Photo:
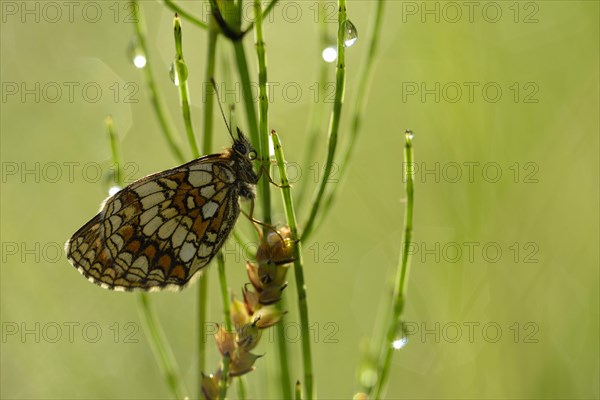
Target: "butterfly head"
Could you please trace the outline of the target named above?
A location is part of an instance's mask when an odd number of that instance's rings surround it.
[[[257,157],[257,153],[252,145],[238,127],[237,132],[237,138],[234,138],[234,142],[231,148],[231,156],[237,165],[237,169],[238,177],[243,181],[254,184],[258,183],[258,175],[254,172],[252,163]]]
[[[250,142],[241,131],[239,128],[237,130],[238,138],[234,139],[234,142],[232,146],[232,149],[236,156],[251,161],[255,160],[257,157],[257,153]]]

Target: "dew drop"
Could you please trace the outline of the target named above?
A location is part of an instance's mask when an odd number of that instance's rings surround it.
[[[413,131],[409,130],[406,130],[405,132],[405,136],[407,140],[411,140],[414,138],[414,134]]]
[[[145,54],[143,50],[140,45],[138,38],[134,35],[130,40],[127,49],[127,54],[128,58],[133,64],[137,68],[144,68],[147,62]]]
[[[323,50],[322,55],[323,60],[329,63],[330,63],[334,62],[337,58],[337,48],[334,46],[329,46]]]
[[[175,59],[171,64],[169,70],[169,76],[172,82],[177,86],[186,81],[188,76],[188,71],[187,66],[182,59]]]
[[[358,38],[358,33],[356,28],[354,24],[348,19],[344,21],[342,28],[344,30],[343,35],[344,46],[349,47],[353,46],[356,42]]]

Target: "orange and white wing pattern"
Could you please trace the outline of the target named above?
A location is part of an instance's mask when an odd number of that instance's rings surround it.
[[[118,290],[128,290],[139,289],[149,291],[168,289],[181,289],[209,263],[224,243],[235,223],[240,211],[238,200],[241,189],[246,187],[245,182],[240,183],[236,169],[237,165],[228,153],[205,156],[176,168],[145,177],[133,183],[107,199],[97,215],[73,235],[66,245],[66,251],[69,261],[88,279],[104,288]]]

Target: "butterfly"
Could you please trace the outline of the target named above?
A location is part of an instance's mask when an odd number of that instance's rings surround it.
[[[104,201],[98,214],[82,227],[66,242],[65,249],[68,260],[89,280],[107,289],[126,291],[137,289],[148,291],[156,291],[165,289],[178,290],[189,284],[212,259],[223,245],[233,228],[240,213],[239,198],[253,200],[255,196],[255,186],[260,179],[251,166],[258,154],[238,127],[236,139],[227,125],[230,134],[234,140],[233,145],[221,153],[204,156],[177,167],[150,175],[132,183]]]

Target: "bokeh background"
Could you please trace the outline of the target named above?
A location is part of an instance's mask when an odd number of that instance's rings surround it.
[[[316,385],[319,398],[349,398],[358,390],[364,345],[384,319],[400,249],[404,209],[402,133],[407,127],[415,131],[416,183],[413,260],[405,318],[411,334],[407,345],[395,353],[387,398],[599,398],[598,294],[599,2],[595,1],[421,2],[388,1],[386,5],[379,49],[355,155],[330,214],[304,248]],[[103,119],[110,113],[115,121],[129,180],[177,165],[160,133],[141,72],[132,65],[126,50],[133,31],[126,2],[76,2],[72,9],[61,2],[1,2],[1,146],[2,168],[1,221],[1,397],[8,399],[105,398],[170,398],[140,322],[136,295],[105,291],[84,280],[63,256],[62,244],[93,215],[107,192],[110,154]],[[265,25],[269,81],[273,82],[269,125],[280,133],[289,162],[303,163],[321,56],[315,19],[316,1],[282,1]],[[196,396],[196,287],[177,293],[158,293],[151,296],[191,396]],[[181,143],[185,143],[177,92],[166,72],[173,57],[172,12],[156,1],[142,1],[152,66]],[[347,49],[347,88],[340,142],[346,144],[357,86],[358,69],[367,52],[366,33],[375,2],[349,0],[348,15],[359,31],[358,43]],[[206,33],[184,20],[184,50],[189,67],[195,129],[200,133]],[[265,355],[246,379],[250,397],[277,398],[274,335],[266,335],[256,352]],[[293,380],[302,378],[293,274],[287,296],[289,345]],[[238,296],[245,277],[243,251],[228,243],[226,253],[231,288]],[[312,162],[300,165],[300,177],[311,189],[324,160],[326,137],[322,134]],[[209,321],[220,322],[221,307],[215,266],[210,268]],[[225,127],[215,112],[216,148],[230,145]],[[202,17],[206,2],[181,1],[184,8]],[[208,338],[210,373],[219,362],[212,338]],[[254,81],[257,67],[251,38],[246,43]],[[277,190],[273,187],[276,221],[284,221]],[[230,44],[220,41],[221,57],[231,57]],[[225,80],[222,58],[215,78]],[[243,108],[232,92],[224,99]],[[334,82],[334,63],[329,65],[329,81]],[[309,207],[299,204],[301,222]],[[245,117],[240,113],[237,120],[245,131]],[[335,22],[327,24],[333,38]],[[237,225],[251,225],[241,217]]]

